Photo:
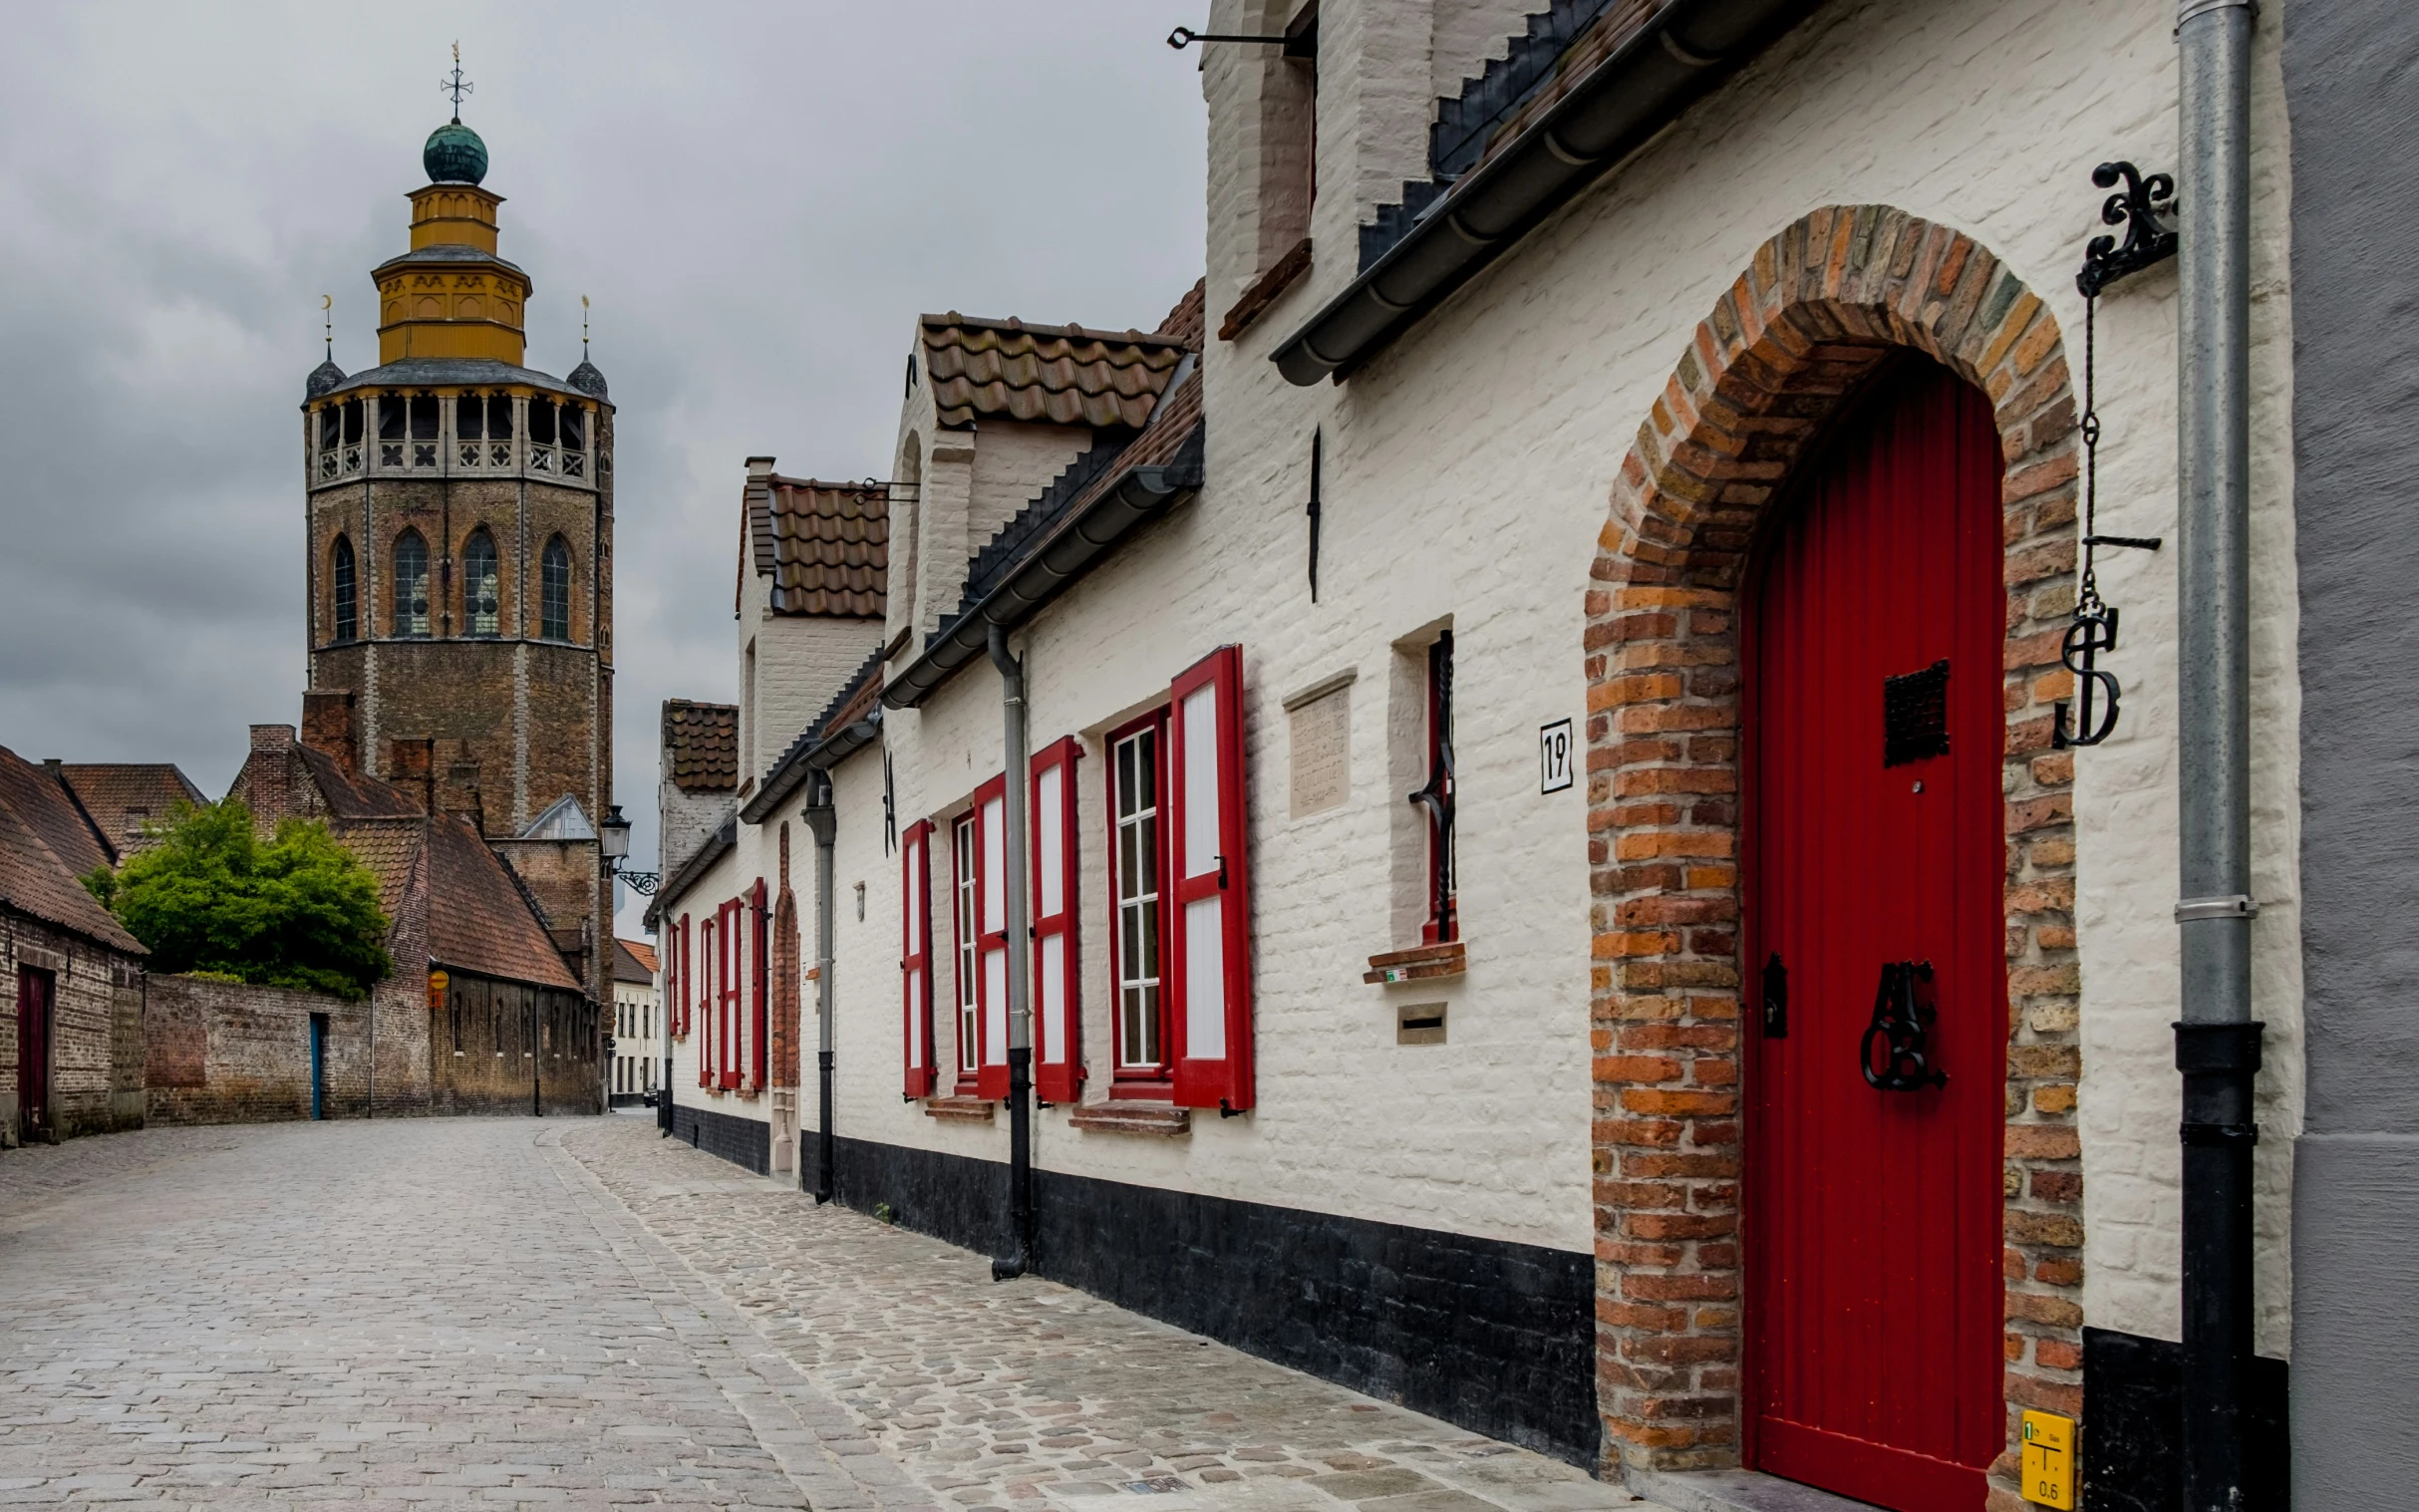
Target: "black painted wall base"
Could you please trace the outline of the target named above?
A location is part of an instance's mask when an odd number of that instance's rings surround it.
[[[2080,1431],[2083,1512],[2180,1512],[2183,1507],[2181,1435],[2183,1350],[2179,1344],[2088,1327],[2084,1331],[2084,1385],[2087,1417]],[[2252,1362],[2253,1397],[2243,1427],[2250,1450],[2247,1512],[2289,1512],[2287,1367],[2284,1361],[2261,1358]]]
[[[770,1173],[770,1124],[677,1103],[673,1107],[673,1136],[760,1175]]]
[[[1258,1356],[1593,1469],[1600,1451],[1594,1380],[1594,1262],[1588,1255],[1053,1172],[1036,1171],[1037,1273]],[[844,1138],[836,1140],[836,1196],[860,1211],[886,1203],[897,1223],[982,1253],[1003,1254],[1009,1242],[1006,1164]]]

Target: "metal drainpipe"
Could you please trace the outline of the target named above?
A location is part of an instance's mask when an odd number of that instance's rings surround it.
[[[1002,678],[1006,777],[1005,814],[1006,925],[1008,937],[1009,1032],[1012,1255],[993,1260],[994,1280],[1005,1281],[1025,1274],[1032,1264],[1034,1221],[1031,1156],[1031,1046],[1026,812],[1029,756],[1025,675],[1022,662],[1009,652],[1006,630],[995,623],[988,631],[988,651]]]
[[[2245,1506],[2245,1403],[2253,1346],[2253,1207],[2254,1089],[2263,1026],[2251,1018],[2249,535],[2250,64],[2253,12],[2250,0],[2181,0],[2177,33],[2181,55],[2180,396],[2179,773],[2182,1021],[2174,1027],[2181,1077],[2184,1504],[2188,1512],[2238,1512]]]
[[[816,999],[818,1026],[818,1165],[814,1197],[818,1205],[832,1201],[835,1193],[836,1147],[834,1129],[835,1029],[833,1008],[834,864],[836,817],[828,772],[810,769],[810,803],[801,817],[814,836],[815,847],[817,968]]]

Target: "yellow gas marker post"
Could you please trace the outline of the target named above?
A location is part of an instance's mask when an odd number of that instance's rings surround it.
[[[2076,1424],[2072,1418],[2028,1409],[2023,1413],[2021,1461],[2022,1493],[2027,1501],[2063,1512],[2071,1512],[2075,1506],[2073,1440]]]

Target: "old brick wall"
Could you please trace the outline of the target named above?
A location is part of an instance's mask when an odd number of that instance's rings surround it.
[[[61,1138],[143,1126],[146,1117],[140,1045],[144,974],[136,960],[12,911],[0,911],[0,1121],[15,1138],[19,1060],[15,996],[20,965],[52,970],[55,982],[50,1097],[53,1123]]]
[[[327,1117],[361,1117],[368,1112],[370,1005],[327,995],[161,974],[151,979],[146,1019],[151,1044],[150,1100],[151,1121],[164,1125],[302,1120],[311,1117],[311,1017],[327,1016],[324,1110]],[[198,1041],[198,1066],[192,1053]]]

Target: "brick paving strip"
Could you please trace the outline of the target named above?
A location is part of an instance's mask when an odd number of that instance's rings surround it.
[[[1110,1512],[1124,1496],[1150,1496],[1135,1512],[1584,1512],[1657,1509],[1567,1466],[1278,1367],[1047,1282],[990,1283],[985,1259],[839,1210],[656,1136],[649,1119],[441,1120],[157,1130],[0,1154],[0,1505],[255,1506],[321,1500],[352,1508],[808,1506],[835,1512]]]

